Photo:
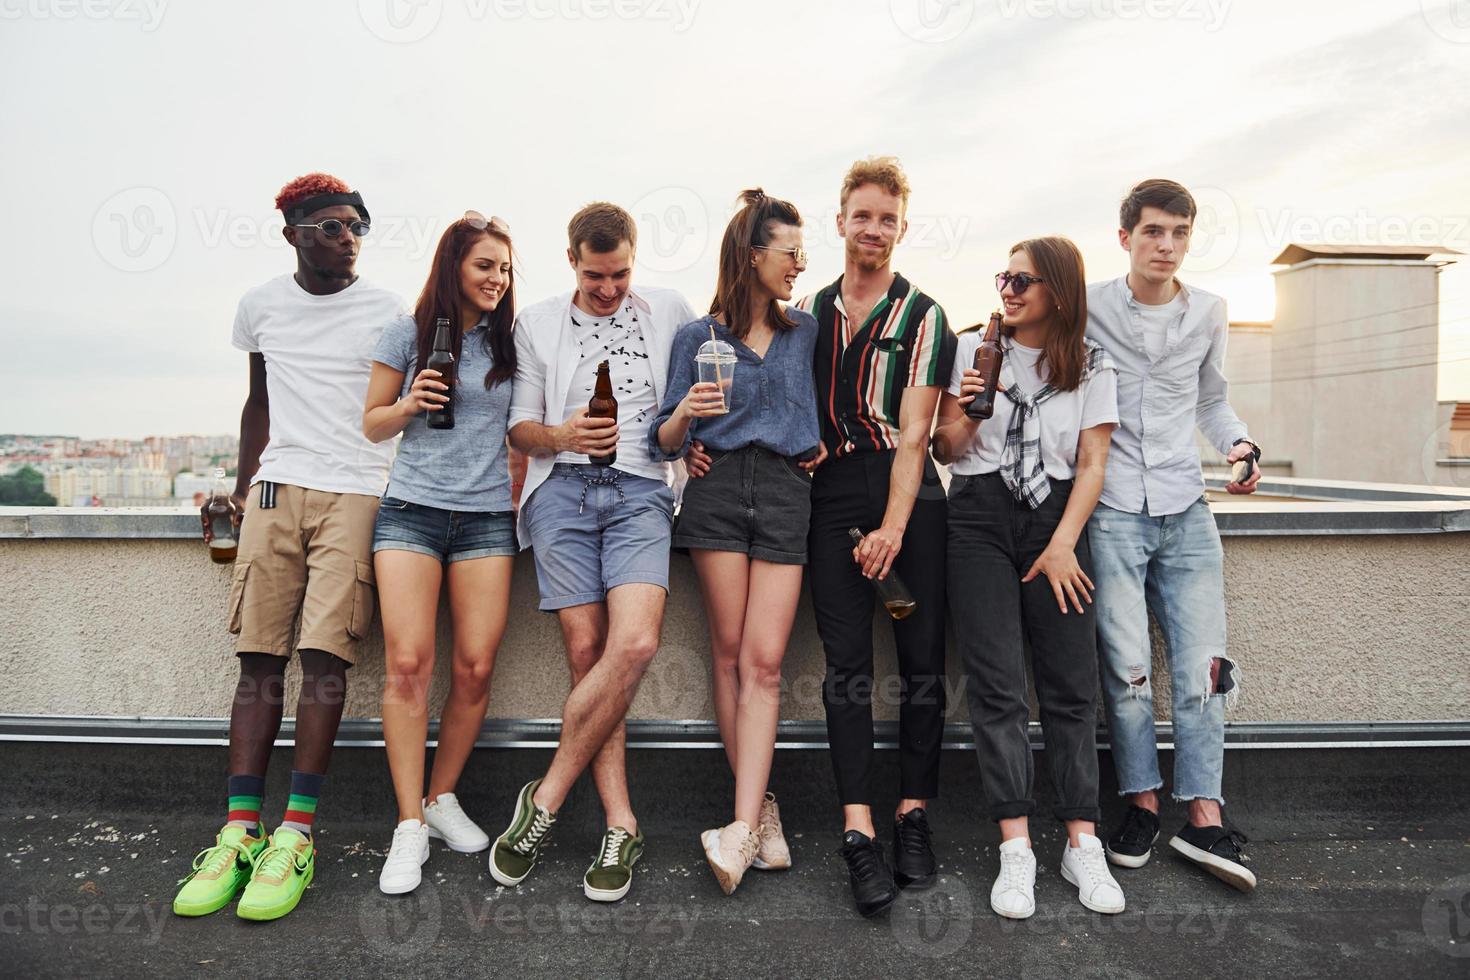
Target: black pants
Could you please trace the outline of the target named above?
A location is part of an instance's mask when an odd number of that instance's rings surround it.
[[[1034,511],[1014,499],[997,474],[953,478],[949,500],[949,598],[966,678],[967,697],[984,789],[995,820],[1032,814],[1033,759],[1028,737],[1029,708],[1026,695],[1025,646],[1029,641],[1037,697],[1057,803],[1055,814],[1061,820],[1099,820],[1095,705],[1099,684],[1093,607],[1084,602],[1081,615],[1072,607],[1063,615],[1045,574],[1023,585],[1021,579],[1045,549],[1062,516],[1072,487],[1071,481],[1051,481],[1049,497]],[[1080,566],[1091,579],[1090,553],[1085,532],[1074,549]]]
[[[823,693],[828,732],[840,804],[872,804],[870,780],[873,756],[873,619],[876,601],[873,585],[853,560],[850,527],[866,533],[880,526],[887,504],[894,452],[858,454],[825,462],[818,470],[813,483],[808,572],[817,628],[825,650],[827,667]],[[924,480],[893,568],[916,600],[915,611],[903,620],[892,620],[899,668],[901,797],[929,800],[938,797],[938,772],[945,706],[944,635],[946,504],[932,462],[926,460]]]

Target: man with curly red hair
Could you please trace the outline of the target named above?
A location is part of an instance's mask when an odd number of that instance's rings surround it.
[[[406,307],[398,296],[359,279],[354,268],[370,218],[361,196],[336,177],[314,172],[286,184],[275,200],[285,219],[283,235],[295,251],[296,269],[249,290],[239,303],[231,342],[249,355],[249,394],[242,413],[235,508],[239,545],[228,609],[228,630],[236,635],[240,670],[230,722],[227,819],[214,844],[200,852],[172,907],[181,916],[209,915],[242,894],[236,913],[244,919],[276,919],[291,911],[314,876],[313,817],[346,697],[346,672],[371,624],[375,599],[371,546],[372,529],[394,449],[368,441],[359,428],[377,335]],[[285,669],[293,649],[300,652],[302,673],[290,791],[281,825],[268,836],[261,818],[264,777],[282,718]],[[213,537],[206,517],[203,536]]]

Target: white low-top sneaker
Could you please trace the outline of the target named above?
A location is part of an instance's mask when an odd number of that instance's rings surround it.
[[[421,867],[429,857],[429,833],[427,827],[415,818],[400,822],[395,830],[390,850],[380,875],[379,886],[384,894],[405,894],[413,891],[420,885],[422,875]]]
[[[1013,919],[1027,919],[1035,913],[1034,887],[1037,864],[1033,851],[1026,838],[1013,838],[1002,843],[999,848],[1000,870],[992,887],[990,899],[992,910],[1000,916]]]
[[[1125,908],[1124,894],[1110,872],[1105,852],[1099,838],[1082,832],[1079,836],[1079,847],[1065,846],[1060,870],[1063,878],[1077,887],[1081,904],[1092,911],[1107,914],[1122,913]]]
[[[488,835],[464,813],[457,801],[456,794],[445,792],[432,801],[425,801],[423,809],[425,822],[431,838],[444,840],[451,850],[462,853],[475,853],[488,849],[490,842]]]

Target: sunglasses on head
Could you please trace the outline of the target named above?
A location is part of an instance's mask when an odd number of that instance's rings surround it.
[[[1020,296],[1033,284],[1046,282],[1044,278],[1021,272],[1014,273],[1008,272],[1003,272],[995,275],[995,283],[998,292],[1003,293],[1007,287],[1011,287],[1013,295]]]
[[[487,218],[481,213],[475,210],[467,210],[462,220],[479,230],[489,229],[500,234],[509,235],[509,227],[505,220],[499,216],[493,215]]]
[[[344,229],[350,230],[355,237],[364,237],[370,232],[370,222],[358,219],[347,222],[334,218],[329,218],[314,224],[301,223],[291,226],[298,228],[311,228],[319,230],[325,237],[334,239],[340,236]]]

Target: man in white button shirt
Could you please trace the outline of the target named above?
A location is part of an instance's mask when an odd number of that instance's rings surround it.
[[[1194,433],[1196,426],[1231,463],[1249,459],[1247,474],[1226,488],[1232,493],[1253,493],[1259,479],[1259,449],[1229,404],[1223,368],[1228,325],[1224,299],[1182,284],[1175,276],[1189,246],[1196,206],[1187,189],[1171,180],[1146,180],[1132,189],[1121,205],[1119,241],[1131,258],[1127,276],[1088,286],[1088,337],[1106,348],[1117,366],[1120,425],[1113,432],[1104,488],[1088,528],[1095,569],[1100,666],[1118,786],[1130,805],[1122,823],[1107,840],[1108,860],[1121,867],[1144,866],[1160,831],[1158,791],[1163,787],[1155,743],[1148,613],[1152,611],[1165,637],[1171,684],[1175,753],[1173,798],[1188,805],[1188,822],[1169,842],[1177,853],[1244,892],[1256,884],[1239,848],[1246,838],[1223,822],[1221,788],[1226,695],[1238,695],[1239,669],[1227,652],[1221,543],[1207,503]]]
[[[623,719],[658,645],[666,596],[674,495],[670,488],[671,466],[647,445],[649,425],[663,396],[673,338],[678,328],[696,318],[683,296],[672,290],[631,286],[637,235],[632,217],[618,206],[598,201],[575,214],[568,227],[568,256],[577,288],[524,309],[515,323],[517,367],[509,421],[509,443],[529,457],[518,527],[521,547],[533,547],[542,610],[558,614],[574,686],[564,706],[561,740],[548,772],[521,789],[512,823],[491,848],[490,873],[500,885],[516,886],[529,875],[565,797],[582,771],[590,766],[606,816],[606,830],[583,880],[584,895],[593,901],[614,902],[626,896],[645,841],[629,801],[625,772]],[[606,363],[618,406],[617,419],[588,418],[588,405],[602,363]]]

